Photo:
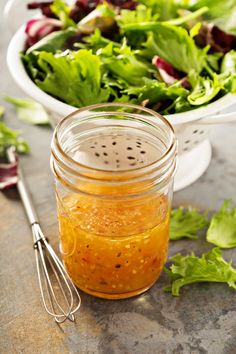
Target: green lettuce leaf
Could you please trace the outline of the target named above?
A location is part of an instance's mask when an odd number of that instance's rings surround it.
[[[191,31],[190,32],[190,36],[193,38],[198,32],[200,28],[199,24],[197,22],[196,24],[196,19],[200,18],[201,20],[202,15],[209,11],[208,7],[205,6],[193,12],[188,11],[187,14],[185,14],[176,18],[168,20],[167,23],[168,23],[179,26],[181,25],[185,25],[187,27],[192,28],[194,29]],[[193,28],[193,27],[193,24],[198,25],[197,27]]]
[[[104,66],[104,70],[112,73],[116,77],[121,78],[131,85],[142,85],[144,77],[150,77],[150,74],[152,66],[145,63],[140,60],[136,57],[135,52],[127,45],[125,37],[122,44],[120,48],[116,46],[111,42],[105,47],[96,52],[100,56]]]
[[[34,52],[42,51],[55,53],[58,49],[59,50],[63,49],[64,43],[65,45],[66,40],[77,33],[77,29],[71,27],[64,30],[56,31],[51,33],[44,37],[39,41],[29,48],[27,49],[26,54],[27,55],[28,55]]]
[[[137,23],[150,22],[155,21],[158,19],[159,15],[157,12],[153,13],[152,9],[147,7],[143,5],[138,5],[135,10],[131,10],[123,9],[117,17],[116,19],[118,24],[122,31],[123,26],[125,26],[131,23],[133,24]],[[146,33],[135,32],[133,31],[131,32],[126,32],[127,42],[128,40],[129,46],[130,45],[135,48],[140,48],[143,42],[145,42],[145,41],[147,37]]]
[[[2,118],[5,112],[5,108],[2,106],[0,106],[0,118]]]
[[[94,33],[89,36],[84,37],[83,40],[84,43],[80,44],[80,45],[86,49],[90,49],[95,53],[100,49],[106,47],[108,44],[113,43],[111,44],[115,47],[121,48],[121,44],[110,40],[102,36],[101,31],[100,29],[96,28],[94,32]]]
[[[164,115],[176,113],[188,111],[188,110],[192,109],[192,107],[188,101],[187,102],[187,97],[183,96],[185,97],[178,97],[166,108],[162,111],[163,116]]]
[[[155,104],[155,105],[163,100],[170,99],[175,99],[178,97],[185,97],[188,95],[189,91],[185,89],[178,83],[171,86],[167,86],[166,84],[155,79],[152,80],[144,78],[142,86],[132,87],[127,88],[124,92],[128,93],[129,95],[136,96],[136,103],[141,103],[148,100],[148,106]]]
[[[225,0],[227,1],[219,0],[198,0],[194,2],[194,4],[189,7],[193,10],[195,10],[199,9],[204,6],[207,6],[209,10],[204,16],[204,18],[208,21],[212,22],[223,30],[227,32],[232,34],[236,34],[236,4],[235,0]]]
[[[11,146],[15,147],[17,152],[21,154],[25,154],[29,153],[30,149],[28,145],[25,141],[25,140],[20,137],[20,133],[8,127],[5,123],[1,122],[0,123],[0,156],[3,156],[7,147]]]
[[[188,100],[191,105],[197,106],[205,104],[210,102],[219,92],[222,88],[222,84],[217,74],[213,73],[213,79],[212,79],[208,77],[203,77],[198,75],[194,72],[192,71],[189,75],[189,81],[193,88],[192,93],[188,96]]]
[[[211,53],[213,54],[208,54],[206,57],[206,61],[209,66],[213,71],[217,72],[221,71],[220,70],[219,60],[222,58],[223,54],[221,53]]]
[[[208,49],[208,47],[201,49],[198,48],[193,40],[188,33],[186,29],[167,23],[150,22],[148,23],[128,24],[123,27],[123,30],[128,31],[136,31],[145,32],[152,31],[152,35],[148,37],[148,40],[143,45],[146,49],[146,53],[148,57],[157,55],[172,65],[177,69],[188,74],[192,69],[197,73],[201,72],[204,66]]]
[[[153,14],[158,14],[159,18],[160,21],[164,21],[177,17],[178,4],[176,0],[140,0],[139,2],[143,4],[148,8],[152,9]]]
[[[54,54],[45,52],[38,52],[38,65],[45,75],[43,80],[36,79],[36,83],[41,89],[50,94],[75,107],[81,107],[92,104],[98,103],[107,102],[110,94],[110,89],[101,87],[102,83],[101,61],[99,56],[93,54],[87,50],[83,49],[76,52],[64,51],[66,52]]]
[[[49,118],[47,113],[41,104],[40,104],[33,100],[29,99],[21,99],[8,96],[7,96],[3,99],[9,103],[11,103],[15,108],[17,112],[19,119],[27,123],[35,125],[41,125],[48,124],[49,122]]]
[[[147,7],[143,5],[138,5],[135,10],[131,10],[123,9],[117,17],[117,21],[119,25],[121,28],[125,25],[132,23],[140,23],[145,22],[156,21],[159,17],[158,13],[152,14],[152,9]]]
[[[78,23],[78,27],[80,31],[87,34],[92,33],[94,32],[96,28],[100,29],[103,32],[108,32],[114,27],[115,21],[115,17],[116,15],[113,7],[108,4],[108,3],[105,2],[99,5],[85,17]]]
[[[232,50],[226,54],[225,55],[222,61],[221,68],[221,72],[223,73],[227,73],[235,75],[236,73],[236,51]]]
[[[229,202],[227,199],[223,204],[219,211],[212,217],[211,222],[209,228],[207,232],[207,241],[216,245],[221,248],[229,248],[236,247],[236,206],[234,205],[230,208]]]
[[[62,0],[54,0],[51,6],[50,7],[52,12],[61,20],[64,29],[65,28],[72,26],[76,26],[76,24],[69,16],[71,8]]]
[[[226,54],[223,58],[221,65],[221,74],[219,75],[219,79],[227,92],[229,92],[236,93],[236,51],[232,50]]]
[[[218,282],[227,283],[228,285],[236,290],[236,270],[231,266],[231,262],[227,263],[223,258],[221,252],[219,248],[214,248],[209,252],[203,254],[201,258],[197,256],[193,253],[187,256],[183,256],[179,253],[170,259],[173,263],[169,269],[165,269],[166,273],[170,277],[171,281],[171,285],[164,290],[172,292],[172,296],[179,296],[180,290],[183,287],[194,283],[205,282]]]
[[[191,208],[185,209],[181,207],[171,211],[170,233],[170,240],[178,240],[183,238],[196,239],[197,237],[197,232],[203,228],[209,225],[209,222],[207,217],[207,213],[201,214],[195,209]]]

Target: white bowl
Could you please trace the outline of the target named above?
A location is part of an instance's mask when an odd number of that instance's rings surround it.
[[[225,96],[206,106],[182,113],[167,115],[166,116],[170,123],[174,126],[179,143],[179,167],[175,181],[175,190],[181,189],[194,182],[206,169],[211,159],[211,150],[209,142],[207,139],[208,125],[231,122],[236,120],[236,112],[217,114],[221,111],[227,109],[231,106],[236,103],[236,95],[230,94],[226,94]],[[43,105],[50,113],[53,118],[53,126],[61,118],[73,112],[76,108],[60,101],[54,98],[40,89],[31,79],[28,75],[21,60],[19,53],[23,51],[26,38],[24,31],[26,25],[22,25],[12,38],[9,45],[7,55],[7,61],[8,67],[12,76],[18,85],[22,88],[24,92]],[[186,169],[186,164],[189,167]]]

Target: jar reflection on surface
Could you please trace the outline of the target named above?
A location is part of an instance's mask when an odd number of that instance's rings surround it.
[[[137,112],[134,117],[130,117],[130,113],[122,119],[123,113],[119,113],[119,119],[112,119],[115,112],[111,112],[105,123],[103,107],[99,108],[103,112],[102,123],[95,119],[95,124],[84,125],[71,134],[71,129],[81,124],[80,111],[69,117],[70,121],[64,121],[64,125],[58,127],[67,134],[59,136],[55,134],[52,146],[52,165],[56,178],[56,189],[61,253],[69,275],[77,286],[86,292],[103,298],[114,299],[124,298],[136,295],[148,289],[158,278],[166,260],[168,247],[170,207],[172,194],[173,174],[175,169],[176,145],[172,129],[155,114],[161,128],[166,130],[161,136],[162,140],[158,145],[155,136],[148,125],[144,126],[143,121],[139,122]],[[66,142],[63,148],[66,153],[61,157],[55,145],[55,139],[60,140],[63,147],[63,137]],[[146,160],[142,157],[142,143],[146,145],[145,150]],[[106,157],[99,161],[93,158],[101,156]],[[167,156],[165,161],[161,160],[163,155]],[[67,155],[72,159],[66,162]],[[170,156],[165,152],[169,149]],[[164,143],[164,133],[167,137]],[[68,135],[71,140],[68,145]]]

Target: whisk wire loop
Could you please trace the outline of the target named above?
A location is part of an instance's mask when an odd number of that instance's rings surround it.
[[[29,223],[31,227],[34,244],[36,262],[36,266],[40,291],[44,308],[49,315],[53,316],[57,323],[62,323],[67,320],[75,321],[74,313],[80,308],[81,300],[79,293],[69,276],[63,264],[47,240],[40,227],[35,209],[29,193],[24,182],[24,177],[20,168],[19,159],[18,162],[18,167],[17,188],[24,206]],[[14,147],[7,148],[7,155],[9,162],[16,162]]]
[[[35,244],[36,252],[36,261],[40,290],[44,306],[47,313],[54,317],[56,322],[61,323],[68,319],[73,322],[75,319],[73,314],[80,308],[81,300],[78,291],[70,279],[62,263],[51,246],[47,241],[43,234],[39,224],[35,223],[32,227],[33,232],[37,240]],[[56,286],[52,287],[52,282],[49,273],[49,268],[53,276],[63,298],[63,303],[64,307],[62,307],[55,291]],[[74,309],[74,299],[73,292],[75,293],[78,303]],[[46,298],[44,288],[47,292],[47,296]],[[43,276],[45,285],[43,287]]]

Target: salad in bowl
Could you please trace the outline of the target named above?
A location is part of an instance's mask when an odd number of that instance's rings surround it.
[[[108,1],[96,0],[79,0],[69,5],[61,0],[28,3],[28,9],[41,9],[42,15],[28,21],[25,28],[24,47],[20,55],[25,69],[33,82],[41,90],[65,104],[78,108],[96,103],[111,102],[128,102],[145,106],[166,115],[188,112],[197,108],[203,108],[210,103],[218,101],[228,93],[236,93],[236,4],[234,0],[198,0],[194,1],[178,0],[152,0],[132,1],[112,0]]]

